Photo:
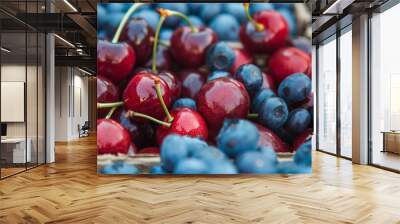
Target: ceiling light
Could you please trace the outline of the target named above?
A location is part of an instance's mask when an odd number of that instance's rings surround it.
[[[84,73],[90,76],[94,75],[93,74],[85,70],[78,67],[78,71],[79,70]]]
[[[0,48],[2,52],[3,51],[7,53],[10,53],[12,51],[6,48],[2,47]]]
[[[67,0],[63,0],[65,4],[67,4],[74,12],[78,12],[78,10]]]
[[[75,45],[74,45],[70,42],[60,36],[56,34],[53,35],[62,41],[66,44],[73,48],[75,48]]]

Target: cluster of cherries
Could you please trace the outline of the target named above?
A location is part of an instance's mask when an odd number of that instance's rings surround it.
[[[278,152],[293,152],[310,137],[312,130],[311,118],[313,103],[311,89],[311,58],[309,54],[296,47],[290,42],[288,24],[282,15],[273,10],[260,11],[250,16],[248,3],[244,3],[244,9],[249,20],[240,27],[239,38],[244,48],[234,48],[224,42],[219,42],[216,33],[206,26],[193,26],[188,18],[180,12],[159,8],[160,19],[154,31],[146,20],[130,16],[145,3],[135,3],[124,15],[112,40],[99,40],[97,52],[97,106],[98,110],[97,131],[97,146],[99,155],[110,154],[118,155],[151,154],[159,154],[163,139],[170,134],[199,138],[213,145],[225,119],[246,119],[251,121],[259,131],[261,144]],[[170,17],[178,17],[187,22],[188,26],[181,26],[175,29],[169,44],[159,41],[160,30],[165,20]],[[255,55],[266,55],[264,71],[255,63]]]

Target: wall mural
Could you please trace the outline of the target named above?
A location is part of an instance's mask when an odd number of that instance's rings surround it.
[[[244,174],[311,173],[311,137],[313,130],[313,97],[311,79],[311,14],[305,4],[237,3],[102,3],[97,6],[98,16],[97,75],[97,130],[98,172],[102,174],[166,174],[170,175],[189,174]]]

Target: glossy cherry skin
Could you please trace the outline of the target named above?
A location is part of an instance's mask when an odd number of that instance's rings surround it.
[[[110,103],[119,101],[120,93],[119,89],[108,79],[104,77],[98,75],[97,80],[97,102],[100,103]],[[105,117],[110,109],[98,109],[97,112],[99,118],[101,117]]]
[[[143,148],[139,150],[138,154],[160,154],[160,148],[158,147],[145,147],[147,148]]]
[[[260,136],[259,142],[259,146],[269,147],[273,149],[276,152],[291,152],[291,151],[287,144],[280,139],[274,132],[267,128],[256,123],[254,123],[256,126],[259,132]]]
[[[242,43],[246,49],[253,53],[269,53],[281,47],[285,46],[287,38],[288,38],[289,30],[287,22],[283,16],[279,13],[273,10],[267,10],[258,12],[253,15],[253,19],[258,23],[264,26],[264,31],[257,31],[252,23],[248,22],[242,25],[239,32],[239,36]]]
[[[163,71],[159,73],[158,76],[165,81],[168,85],[170,89],[172,97],[172,101],[174,101],[179,98],[180,98],[181,94],[181,88],[182,90],[181,83],[181,82],[179,78],[171,72],[169,71]]]
[[[129,44],[134,50],[137,56],[137,64],[142,65],[146,63],[149,59],[152,53],[153,42],[151,41],[154,36],[154,31],[149,25],[146,20],[138,17],[132,17],[126,25],[121,35],[120,40]]]
[[[235,74],[238,67],[239,68],[241,65],[246,64],[253,64],[253,58],[252,58],[250,53],[244,49],[234,49],[235,53],[235,60],[230,70],[231,75],[232,74]]]
[[[214,138],[217,134],[222,125],[225,118],[246,118],[249,111],[250,101],[250,97],[243,84],[231,78],[223,77],[208,82],[202,87],[197,96],[197,108],[206,120],[209,128],[210,137]]]
[[[126,109],[145,114],[153,117],[159,119],[163,119],[165,115],[156,93],[155,86],[155,81],[160,79],[161,89],[161,94],[167,107],[169,107],[172,101],[172,95],[167,83],[163,80],[157,76],[150,72],[144,70],[137,73],[130,81],[124,90],[122,98]]]
[[[205,27],[198,27],[198,32],[192,32],[191,28],[187,26],[183,26],[176,29],[173,34],[171,38],[171,43],[170,50],[173,57],[175,61],[179,64],[184,67],[191,68],[196,68],[202,66],[205,62],[205,57],[207,49],[213,44],[217,42],[217,36],[215,32],[209,28]]]
[[[200,138],[204,140],[208,139],[208,130],[206,122],[201,115],[197,112],[189,108],[178,108],[170,112],[174,119],[171,124],[170,128],[160,125],[157,129],[157,143],[160,145],[165,137],[170,134],[175,134],[187,136]],[[167,121],[167,119],[164,120]]]
[[[173,63],[172,57],[170,53],[169,48],[162,45],[159,45],[157,49],[157,55],[156,66],[158,70],[171,70],[172,68],[172,61]],[[152,65],[152,58],[151,58],[147,61],[146,66],[147,67],[149,67],[149,69]]]
[[[206,81],[206,74],[199,70],[195,69],[187,69],[180,72],[179,75],[182,85],[182,94],[181,92],[182,97],[185,97],[195,99],[202,86],[203,86]]]
[[[291,47],[287,47],[278,50],[272,54],[267,63],[271,73],[277,83],[278,84],[288,76],[297,73],[302,73],[306,74],[311,79],[311,59],[310,55],[297,48]]]
[[[127,154],[131,143],[131,138],[128,131],[121,125],[117,122],[111,119],[97,119],[97,149],[99,155],[106,154],[112,154],[116,155],[121,154]]]
[[[112,81],[116,84],[125,79],[133,69],[136,61],[136,54],[132,47],[126,43],[113,43],[103,40],[99,40],[97,47],[97,67],[98,75],[106,77]]]
[[[297,136],[294,140],[292,144],[292,151],[296,151],[302,144],[311,138],[312,138],[312,129],[307,129],[307,130]]]
[[[263,81],[261,89],[262,88],[266,88],[270,89],[276,93],[277,93],[277,89],[274,78],[270,75],[265,72],[262,73],[263,77]]]

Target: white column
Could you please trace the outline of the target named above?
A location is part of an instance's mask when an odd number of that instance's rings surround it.
[[[46,152],[46,163],[51,163],[55,161],[55,147],[54,143],[55,129],[55,49],[54,34],[47,34],[46,39],[47,50],[46,55],[46,61],[47,65],[46,70],[46,87],[47,85],[46,94],[46,98],[47,96],[46,103],[47,104],[46,111],[46,116],[47,114],[46,120],[47,124],[46,129],[46,141],[47,145]]]
[[[352,28],[352,41],[353,51],[352,60],[353,64],[352,69],[353,69],[352,92],[353,96],[352,107],[352,159],[354,163],[363,164],[368,164],[368,38],[368,15],[363,15],[353,20]]]

